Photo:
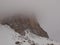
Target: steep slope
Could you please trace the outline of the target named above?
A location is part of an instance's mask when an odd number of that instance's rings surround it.
[[[2,20],[1,24],[5,25],[6,24],[10,26],[12,28],[17,32],[23,35],[25,35],[25,32],[23,32],[27,29],[30,29],[31,32],[42,37],[44,37],[49,38],[49,37],[46,31],[43,30],[40,26],[36,18],[32,16],[30,17],[31,16],[26,17],[28,16],[20,16],[16,15],[18,16],[7,17]]]
[[[9,27],[11,26],[5,25],[1,25],[0,23],[0,45],[60,45],[60,43],[58,43],[54,41],[50,40],[47,38],[35,35],[35,34],[30,32],[30,29],[26,29],[25,31],[25,35],[22,35],[14,31],[15,30]]]

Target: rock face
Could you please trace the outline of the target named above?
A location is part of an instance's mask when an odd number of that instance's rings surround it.
[[[1,24],[5,25],[6,24],[10,26],[12,28],[17,32],[21,34],[22,35],[26,34],[25,33],[24,31],[27,29],[30,29],[31,32],[37,35],[48,38],[50,37],[48,36],[47,32],[44,31],[40,26],[37,20],[35,19],[37,18],[32,17],[20,16],[12,16],[10,17],[4,18],[1,23]]]

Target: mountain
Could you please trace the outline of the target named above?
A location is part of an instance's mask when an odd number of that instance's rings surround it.
[[[13,16],[4,18],[1,23],[3,25],[8,25],[17,32],[22,35],[25,35],[25,32],[23,32],[27,29],[31,30],[29,31],[39,36],[49,38],[49,37],[46,31],[43,30],[35,17],[36,16],[24,16],[20,15],[22,16],[18,15],[17,16]]]

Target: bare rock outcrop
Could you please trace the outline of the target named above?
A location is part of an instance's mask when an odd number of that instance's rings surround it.
[[[29,17],[24,16],[20,16],[16,15],[18,16],[13,16],[4,18],[1,23],[1,24],[5,25],[6,24],[10,26],[12,28],[17,32],[21,34],[22,35],[26,34],[25,33],[24,31],[27,29],[30,29],[31,32],[37,35],[44,37],[49,38],[49,37],[46,31],[43,30],[40,26],[36,18],[34,17],[27,16]]]

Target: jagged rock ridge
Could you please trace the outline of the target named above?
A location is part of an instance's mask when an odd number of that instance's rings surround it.
[[[49,37],[46,31],[43,30],[40,26],[38,22],[35,17],[31,17],[21,16],[16,15],[18,16],[13,16],[4,18],[1,23],[1,24],[5,25],[6,24],[10,26],[12,28],[17,32],[22,35],[26,34],[25,33],[24,31],[27,29],[30,29],[31,32],[37,35],[44,37],[49,38]]]

